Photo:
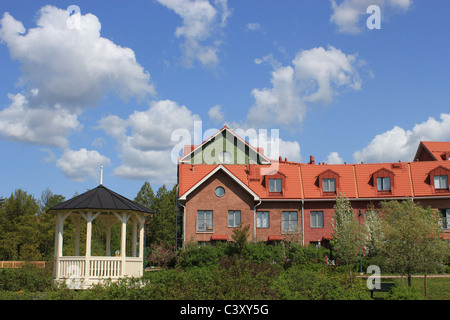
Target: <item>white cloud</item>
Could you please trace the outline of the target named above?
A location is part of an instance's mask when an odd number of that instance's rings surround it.
[[[255,89],[251,92],[256,102],[251,108],[247,116],[247,122],[248,126],[267,125],[285,125],[302,122],[306,113],[308,102],[321,102],[328,105],[342,88],[349,88],[353,90],[359,90],[362,83],[356,68],[362,62],[354,55],[346,54],[330,45],[327,49],[320,47],[298,52],[291,66],[282,66],[270,55],[254,62],[259,63],[266,62],[273,66],[274,70],[271,77],[272,88]]]
[[[77,151],[73,150],[66,150],[60,158],[56,162],[57,167],[59,167],[64,175],[70,179],[77,181],[84,181],[88,178],[98,179],[97,178],[99,175],[100,170],[100,166],[109,165],[111,160],[94,150],[87,150],[83,148]]]
[[[221,40],[211,41],[212,36],[219,34],[226,24],[226,20],[231,13],[227,6],[227,0],[215,0],[212,4],[207,0],[156,0],[161,4],[172,10],[183,19],[183,25],[176,29],[175,34],[176,38],[184,38],[184,42],[182,45],[186,66],[191,67],[195,61],[199,61],[203,66],[210,67],[216,66],[219,63],[218,50]]]
[[[218,124],[222,124],[224,121],[224,114],[221,105],[215,105],[215,106],[209,109],[208,114],[209,118],[215,123]]]
[[[67,11],[50,6],[46,6],[40,9],[37,21],[37,27],[26,30],[21,22],[14,19],[9,13],[5,13],[1,21],[0,40],[8,46],[12,58],[18,60],[21,65],[21,70],[33,96],[33,105],[50,105],[58,104],[69,110],[79,112],[96,105],[105,93],[113,91],[125,99],[132,97],[142,99],[156,91],[150,82],[150,75],[137,62],[133,50],[116,45],[111,41],[100,36],[101,25],[96,16],[90,14],[80,15],[78,28],[70,27],[68,21],[69,15]]]
[[[355,90],[360,90],[362,83],[355,66],[361,62],[357,61],[357,55],[346,54],[330,45],[327,50],[321,47],[303,51],[298,54],[293,61],[295,68],[295,73],[297,78],[300,82],[304,96],[304,101],[320,102],[327,104],[331,103],[334,95],[339,91],[335,90],[340,87],[348,87]]]
[[[13,95],[9,93],[8,97],[13,101],[10,105],[4,109],[0,111],[0,134],[4,139],[29,144],[35,144],[62,148],[67,147],[69,143],[67,137],[73,130],[78,130],[83,127],[79,122],[77,116],[58,106],[41,108],[32,108],[24,95],[20,94]]]
[[[260,23],[252,22],[254,23],[249,23],[246,25],[246,29],[252,31],[257,31],[261,30],[262,27]]]
[[[369,144],[361,150],[354,152],[353,156],[354,162],[383,162],[412,161],[420,141],[445,141],[450,139],[450,114],[440,114],[440,121],[431,117],[425,122],[415,125],[411,131],[397,126],[390,130],[375,136]]]
[[[387,16],[385,11],[400,12],[405,12],[412,6],[412,0],[343,0],[338,4],[336,0],[331,0],[331,4],[333,12],[329,20],[338,27],[338,31],[342,33],[356,34],[359,33],[366,28],[366,24],[365,20],[370,16],[365,12],[370,5],[376,5],[380,7],[383,21]]]
[[[151,179],[163,183],[168,183],[167,179],[171,180],[176,179],[176,166],[171,159],[171,150],[179,141],[171,141],[172,133],[178,129],[184,129],[188,132],[193,132],[194,125],[194,121],[200,121],[199,116],[194,114],[186,107],[169,100],[153,101],[147,111],[136,111],[125,120],[115,115],[111,115],[100,120],[97,128],[102,129],[109,135],[116,139],[120,152],[119,156],[122,161],[121,165],[114,170],[115,174],[124,178],[135,179]]]
[[[339,152],[331,152],[328,156],[326,162],[328,164],[342,164],[344,163],[343,158],[341,158],[338,153]]]
[[[111,41],[100,36],[101,25],[96,16],[89,14],[76,14],[69,17],[69,12],[52,6],[45,6],[39,10],[36,23],[37,27],[26,30],[22,23],[6,12],[1,20],[0,41],[8,46],[11,57],[20,63],[22,73],[21,84],[25,85],[24,92],[9,96],[12,101],[10,105],[0,111],[0,134],[3,138],[24,143],[43,145],[67,149],[69,144],[68,137],[73,131],[82,129],[78,116],[85,110],[96,106],[102,97],[109,92],[114,92],[124,99],[134,97],[142,99],[155,93],[154,87],[150,82],[150,75],[137,63],[134,53],[131,49],[118,46]],[[71,22],[77,17],[77,25]]]

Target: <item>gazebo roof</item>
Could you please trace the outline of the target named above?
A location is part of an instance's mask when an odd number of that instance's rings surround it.
[[[134,211],[152,214],[154,212],[147,208],[116,193],[100,184],[99,186],[73,198],[52,207],[47,211],[70,210],[86,210],[90,209],[95,210]]]

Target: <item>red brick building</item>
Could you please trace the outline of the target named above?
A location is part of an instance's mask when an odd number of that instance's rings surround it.
[[[178,201],[183,217],[183,243],[189,242],[232,241],[232,230],[241,226],[250,226],[250,240],[270,242],[288,237],[305,245],[318,243],[326,245],[332,232],[331,219],[333,215],[336,196],[341,193],[347,195],[357,216],[360,211],[364,220],[365,211],[379,208],[379,201],[392,200],[412,199],[425,207],[430,207],[441,210],[443,217],[443,237],[450,240],[450,194],[448,182],[450,173],[450,142],[421,142],[412,162],[381,163],[371,164],[316,164],[313,157],[306,163],[291,162],[281,158],[277,160],[269,159],[264,155],[264,150],[253,147],[226,126],[199,146],[186,146],[184,154],[178,161]]]

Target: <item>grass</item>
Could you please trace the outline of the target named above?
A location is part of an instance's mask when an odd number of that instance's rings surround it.
[[[450,277],[432,277],[434,278],[427,277],[427,300],[450,300]],[[424,281],[423,277],[413,277],[411,283],[413,288],[417,289],[421,294],[423,299],[425,299],[424,285]],[[408,278],[404,277],[402,282],[401,278],[395,278],[383,279],[382,282],[393,282],[402,285],[407,286],[407,279]],[[389,294],[384,292],[374,292],[374,298],[379,299],[387,299]]]

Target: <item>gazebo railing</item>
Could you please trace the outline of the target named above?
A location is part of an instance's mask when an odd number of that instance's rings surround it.
[[[83,256],[65,256],[59,258],[57,262],[57,279],[81,278],[82,279],[113,279],[125,276],[134,277],[142,276],[143,272],[143,261],[141,258],[133,257],[128,257],[124,258],[120,257],[106,257],[92,256],[87,259]],[[86,274],[86,260],[90,264]]]

